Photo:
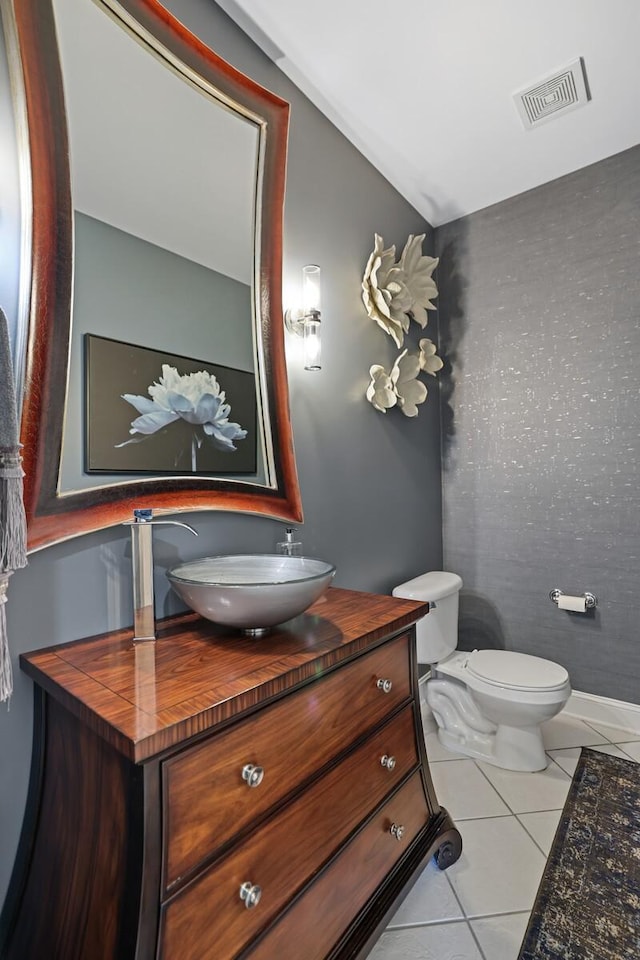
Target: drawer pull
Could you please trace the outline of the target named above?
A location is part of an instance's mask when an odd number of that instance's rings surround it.
[[[252,764],[245,764],[242,769],[242,777],[250,788],[258,787],[262,782],[264,775],[264,769],[260,766]]]
[[[262,892],[261,887],[253,884],[247,881],[242,884],[239,891],[240,899],[244,902],[245,908],[250,909],[255,907],[259,903]]]
[[[380,761],[381,765],[389,771],[391,771],[395,768],[396,764],[396,758],[385,754],[381,757]]]
[[[393,823],[392,822],[389,832],[396,840],[401,841],[405,833],[405,826]]]
[[[392,688],[392,681],[389,679],[381,679],[383,678],[377,680],[377,688],[381,690],[385,694],[390,692]]]

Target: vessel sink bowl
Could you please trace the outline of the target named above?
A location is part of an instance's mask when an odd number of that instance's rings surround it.
[[[325,592],[335,574],[335,566],[318,559],[265,554],[214,556],[184,563],[169,570],[167,575],[174,590],[190,608],[211,621],[254,634],[259,634],[302,613]]]

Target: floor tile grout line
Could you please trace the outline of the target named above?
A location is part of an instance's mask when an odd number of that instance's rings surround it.
[[[449,876],[445,873],[445,878],[449,883],[451,890],[463,916],[458,919],[464,919],[470,927],[470,931],[480,950],[483,960],[492,960],[485,956],[474,932],[470,925],[472,920],[488,919],[494,917],[498,917],[523,913],[530,913],[533,906],[532,902],[530,910],[512,910],[470,917],[467,912]],[[546,864],[548,857],[531,836],[524,826],[520,822],[515,814],[508,815],[521,825],[521,827],[540,851]],[[478,819],[507,819],[506,814],[501,818],[475,818]],[[457,818],[456,822],[460,822],[460,818]],[[453,920],[442,922],[454,922]],[[463,839],[463,850],[464,848],[464,837]],[[451,866],[455,868],[455,863]]]
[[[479,816],[455,817],[455,822],[476,822],[482,820],[497,819],[501,819],[505,820],[511,817],[518,818],[522,816],[529,816],[538,814],[553,813],[561,814],[565,804],[561,806],[547,807],[542,809],[528,810],[524,810],[516,812],[510,812],[507,814],[492,814]]]
[[[473,922],[479,920],[488,920],[502,918],[500,917],[517,916],[524,914],[530,917],[531,909],[527,910],[511,910],[507,910],[507,911],[484,914],[480,916],[476,916],[469,919],[469,922]]]
[[[478,766],[478,761],[474,760],[478,768],[488,782],[489,782],[500,798],[516,817],[519,813],[512,809],[507,799],[502,794],[499,789],[490,779],[483,769]],[[545,753],[551,763],[561,771],[564,776],[571,780],[572,776],[557,763],[547,750]],[[546,812],[544,811],[520,811],[521,813],[530,812]],[[544,771],[534,771],[532,775],[536,773],[543,773]],[[546,766],[545,770],[549,770],[549,765]],[[526,772],[524,771],[513,771],[516,772]],[[550,808],[553,809],[563,809],[561,808]]]
[[[502,795],[496,786],[493,784],[488,776],[480,766],[479,767],[478,761],[474,760],[475,765],[476,767],[495,792],[500,799],[505,805],[512,815],[515,816],[515,812],[507,801]]]
[[[394,930],[415,929],[421,927],[427,927],[444,926],[452,924],[469,923],[480,921],[498,919],[505,917],[524,915],[530,916],[531,910],[524,909],[514,910],[513,909],[502,912],[495,912],[478,915],[470,918],[465,915],[458,917],[425,921],[417,921],[409,923],[400,923],[396,925],[387,927],[388,930]]]
[[[507,807],[508,813],[495,813],[485,817],[481,815],[464,817],[456,816],[455,818],[456,822],[513,816],[517,818],[519,814],[550,812],[563,809],[564,803],[558,807],[553,807],[537,810],[515,811],[507,800],[485,772],[479,765],[479,761],[474,758],[468,757],[467,759],[471,760],[503,804]],[[548,752],[546,754],[550,761],[562,774],[567,780],[572,781],[572,775],[562,768],[560,764],[555,761]]]
[[[433,928],[434,927],[443,927],[452,924],[468,923],[466,916],[460,916],[447,919],[427,920],[402,923],[391,925],[387,925],[386,931],[413,930],[425,927]]]
[[[477,914],[466,918],[467,922],[471,924],[488,920],[499,920],[503,918],[517,916],[523,914],[527,915],[529,918],[533,911],[534,903],[533,901],[529,909],[523,909],[512,911],[508,911],[504,913]]]
[[[447,919],[443,919],[426,921],[417,921],[409,923],[404,923],[393,926],[387,926],[386,930],[394,930],[417,929],[421,927],[443,927],[452,924],[460,924],[469,922],[465,916],[460,916]]]
[[[505,820],[517,816],[514,812],[510,811],[506,813],[497,813],[473,816],[456,816],[454,819],[456,823],[470,822],[474,822],[482,820],[495,819],[501,819]]]
[[[549,854],[545,851],[527,827],[522,821],[518,815],[516,815],[516,818],[522,827],[545,858],[545,865],[548,858]],[[554,810],[555,811],[535,811],[538,812],[558,812]]]
[[[472,937],[483,960],[491,960],[491,958],[487,958],[485,953],[480,943],[476,933],[473,928],[470,921],[467,919],[467,927],[471,936]]]
[[[492,959],[487,957],[481,946],[477,936],[471,925],[470,918],[469,918],[453,884],[449,876],[445,874],[445,877],[449,884],[454,897],[463,915],[462,919],[466,922],[469,931],[478,949],[483,960],[490,960]],[[505,914],[496,914],[493,916],[501,916]]]
[[[462,903],[453,883],[448,874],[445,871],[445,878],[449,884],[451,890],[460,910],[462,914],[462,918],[466,920],[467,919],[465,911]],[[463,840],[463,850],[464,848],[464,838]],[[454,867],[455,863],[450,866]]]
[[[557,810],[562,810],[562,807],[553,807],[542,810],[522,811],[518,812],[513,809],[507,798],[503,796],[499,789],[490,779],[482,768],[478,766],[478,762],[474,761],[481,774],[482,774],[498,795],[499,797],[509,810],[511,815],[517,819],[519,814],[549,812],[554,812]],[[557,764],[556,764],[566,776],[568,776],[566,772]],[[469,819],[482,819],[480,818],[466,818]]]
[[[625,745],[629,745],[629,743],[635,743],[640,741],[624,741],[620,742],[607,742],[606,744],[588,745],[581,745],[572,747],[556,748],[552,749],[557,753],[574,749],[581,749],[585,747],[588,749],[592,749],[598,752],[604,752],[597,749],[611,746],[615,747],[623,753],[625,757],[637,763],[640,762],[625,750]],[[560,764],[557,758],[548,753],[552,762],[556,764],[570,779],[573,779],[574,771],[570,773]]]
[[[549,753],[546,754],[549,756],[551,762],[567,776],[572,779],[573,775],[568,773],[562,766],[556,758],[555,758]],[[562,748],[565,749],[573,749],[571,748]]]
[[[606,734],[594,727],[592,723],[585,719],[581,718],[584,723],[592,730],[597,734],[604,737],[608,740],[609,739]]]
[[[613,745],[618,745],[618,741],[611,740],[607,733],[603,732],[610,726],[613,729],[627,733],[636,735],[636,740],[624,741],[625,742],[636,742],[640,741],[640,734],[633,730],[620,726],[602,724],[603,730],[596,728],[592,721],[582,718],[576,718],[574,719],[579,719],[598,735],[603,736]]]

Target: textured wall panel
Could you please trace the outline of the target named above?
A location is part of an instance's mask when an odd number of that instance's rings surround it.
[[[464,646],[495,645],[556,659],[568,668],[575,689],[640,703],[640,643],[636,608],[640,583],[640,388],[640,146],[441,228],[437,232],[440,292],[441,351],[449,358],[443,388],[445,566],[462,575],[461,629]],[[601,601],[594,618],[559,611],[547,596],[555,586],[568,593],[592,590]]]

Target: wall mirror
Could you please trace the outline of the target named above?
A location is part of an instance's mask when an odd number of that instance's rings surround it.
[[[218,508],[298,521],[302,518],[289,415],[281,300],[282,224],[289,106],[222,60],[154,0],[14,0],[8,33],[23,81],[18,113],[24,120],[24,171],[31,208],[26,218],[32,254],[22,404],[22,430],[29,550],[126,520],[135,506],[151,506],[158,514]]]

